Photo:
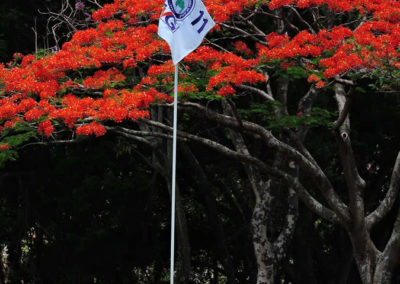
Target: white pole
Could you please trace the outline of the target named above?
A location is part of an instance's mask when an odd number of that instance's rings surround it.
[[[174,104],[173,127],[173,143],[172,166],[172,186],[171,190],[172,192],[171,197],[172,201],[171,208],[171,240],[170,257],[171,255],[170,264],[170,283],[173,284],[174,282],[174,256],[175,234],[175,195],[176,173],[176,163],[177,129],[177,107],[178,99],[177,101],[178,93],[178,64],[176,64],[175,67],[174,93]]]

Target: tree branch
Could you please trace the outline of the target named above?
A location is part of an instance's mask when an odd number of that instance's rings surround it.
[[[259,34],[255,35],[249,33],[244,30],[240,29],[240,28],[223,23],[219,23],[219,25],[229,29],[235,30],[236,31],[243,35],[251,37],[254,40],[263,45],[267,46],[268,44],[268,43],[257,38],[257,36],[263,37],[263,34]]]
[[[249,91],[253,93],[255,93],[259,95],[268,100],[274,101],[274,99],[271,95],[264,91],[254,87],[242,84],[242,85],[237,86],[238,88]]]
[[[352,226],[355,231],[364,230],[365,221],[364,218],[364,197],[363,197],[365,186],[365,182],[361,177],[358,171],[357,166],[351,144],[350,134],[350,121],[349,116],[350,100],[345,92],[343,84],[339,83],[335,83],[335,97],[340,115],[337,125],[334,129],[334,133],[338,144],[340,159],[344,173],[346,183],[348,190],[350,211],[353,222]]]
[[[273,167],[270,167],[260,160],[252,156],[236,152],[227,147],[216,142],[205,138],[179,131],[178,132],[178,137],[187,141],[192,141],[213,149],[222,154],[232,158],[243,162],[247,162],[257,167],[262,172],[268,176],[275,179],[281,180],[290,187],[291,187],[299,194],[299,198],[315,213],[331,222],[335,223],[341,221],[338,217],[336,213],[327,208],[313,198],[300,182],[297,179],[286,173]],[[158,122],[147,120],[142,120],[143,123],[160,128],[169,132],[172,132],[173,128]],[[167,137],[171,139],[171,136]]]
[[[389,188],[384,198],[376,209],[366,217],[366,225],[368,230],[371,230],[372,227],[379,222],[389,213],[393,206],[398,196],[399,191],[400,187],[400,152],[399,150],[392,173],[390,184]]]
[[[307,26],[309,30],[312,34],[316,35],[316,32],[308,22],[304,20],[304,19],[300,14],[296,8],[292,6],[289,6],[289,7],[294,13],[300,21],[302,23],[306,26]]]
[[[314,162],[309,160],[302,154],[292,147],[284,143],[273,136],[271,132],[256,124],[243,120],[243,130],[256,138],[262,137],[262,140],[265,145],[270,148],[285,154],[296,162],[297,162],[301,169],[313,180],[315,185],[320,189],[325,199],[331,207],[340,218],[343,224],[348,223],[349,219],[349,214],[347,206],[342,202],[337,194],[334,190],[329,180],[321,169]],[[235,120],[228,116],[217,113],[195,103],[183,103],[182,106],[195,111],[203,117],[204,116],[230,128],[239,129],[239,125]]]
[[[346,99],[344,105],[341,107],[339,116],[337,120],[333,123],[332,128],[335,130],[339,129],[343,124],[348,116],[350,109],[351,104],[354,96],[354,87],[352,86],[349,91],[350,92],[346,95]]]

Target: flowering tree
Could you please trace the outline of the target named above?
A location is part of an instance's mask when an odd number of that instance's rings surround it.
[[[182,141],[196,142],[242,162],[253,188],[256,201],[252,218],[253,240],[258,267],[257,283],[272,283],[277,266],[293,233],[297,218],[297,198],[320,217],[341,226],[347,231],[353,247],[353,254],[363,283],[390,283],[393,271],[397,267],[400,239],[400,215],[396,218],[391,235],[383,248],[378,248],[371,238],[371,229],[393,209],[398,195],[400,174],[400,154],[393,161],[393,168],[383,200],[378,204],[366,204],[364,192],[367,185],[359,173],[359,167],[352,149],[350,122],[351,103],[355,96],[362,96],[360,82],[379,82],[371,86],[388,93],[396,89],[399,76],[400,3],[393,0],[356,0],[346,1],[318,0],[243,0],[237,1],[209,0],[204,2],[218,24],[202,47],[187,57],[180,66],[180,108],[194,117],[206,118],[228,129],[228,136],[232,143],[231,148],[213,139],[183,131],[177,133]],[[0,113],[2,140],[0,157],[3,161],[16,158],[18,148],[31,143],[67,143],[86,135],[100,136],[112,131],[155,147],[152,138],[170,138],[171,128],[161,114],[163,108],[170,108],[173,74],[173,68],[167,44],[157,37],[157,23],[164,0],[143,1],[115,0],[92,14],[97,27],[75,32],[71,40],[64,44],[59,52],[40,58],[30,55],[16,55],[15,60],[0,67]],[[329,129],[335,139],[346,188],[347,198],[338,194],[327,172],[316,160],[306,142],[306,134],[313,125]],[[285,184],[288,203],[285,224],[275,241],[268,240],[266,224],[273,199],[271,188],[278,183]],[[326,94],[336,102],[338,117],[334,120],[330,111],[314,107],[318,95]],[[263,117],[252,115],[257,111],[251,107],[247,113],[236,106],[245,94],[249,104],[267,107],[271,112],[262,112]],[[267,151],[254,151],[251,141],[258,141]],[[303,94],[295,93],[305,87],[308,89]],[[319,190],[318,197],[310,189]]]

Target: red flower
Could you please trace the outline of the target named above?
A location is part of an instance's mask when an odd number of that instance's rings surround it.
[[[223,97],[237,93],[236,92],[236,90],[230,85],[226,85],[228,86],[224,86],[216,93],[220,96],[224,96]]]
[[[9,150],[12,148],[9,144],[4,143],[0,145],[0,151],[4,151]]]
[[[45,135],[47,137],[49,137],[52,133],[54,130],[54,128],[49,120],[44,120],[46,121],[41,122],[38,127],[38,132]]]
[[[97,137],[104,135],[106,133],[106,129],[98,122],[92,122],[92,123],[84,125],[77,127],[76,131],[77,135],[83,135],[87,136],[90,135],[94,135]]]

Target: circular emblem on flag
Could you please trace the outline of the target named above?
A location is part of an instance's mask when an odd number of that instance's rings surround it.
[[[194,6],[194,1],[196,0],[168,0],[168,4],[170,8],[170,9],[178,20],[182,20],[188,16],[192,11]]]

